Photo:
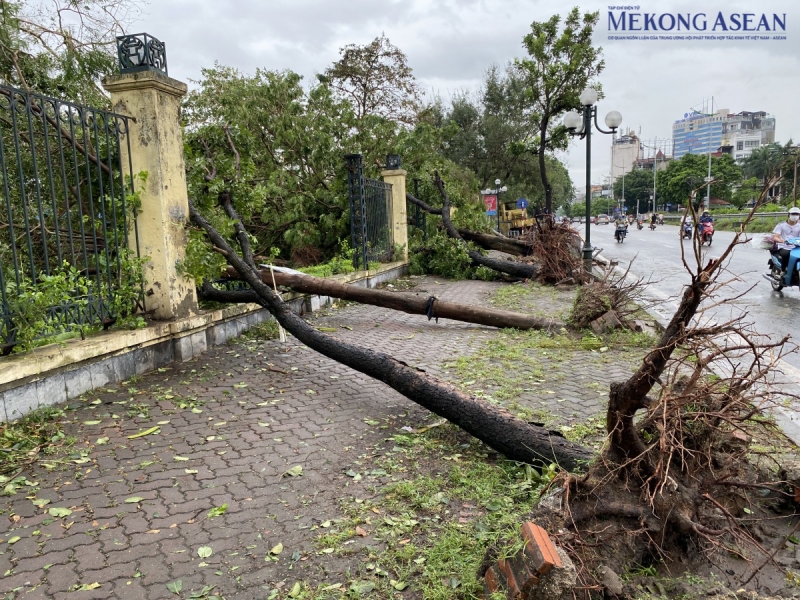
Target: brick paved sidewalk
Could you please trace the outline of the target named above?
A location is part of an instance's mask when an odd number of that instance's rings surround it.
[[[230,599],[265,598],[277,588],[283,595],[295,580],[346,584],[362,560],[357,551],[346,555],[320,554],[315,543],[321,522],[342,517],[339,500],[344,493],[380,494],[381,474],[355,481],[345,473],[361,457],[372,452],[403,426],[417,427],[436,417],[384,385],[307,349],[292,338],[286,343],[251,338],[215,348],[201,357],[95,393],[70,404],[65,431],[75,439],[72,453],[23,474],[31,484],[0,500],[0,592],[16,598],[177,598],[207,588]],[[452,377],[449,361],[470,355],[501,334],[490,328],[399,313],[375,307],[352,305],[309,317],[315,326],[338,329],[331,335],[381,350],[445,379]],[[549,413],[562,425],[579,423],[604,410],[609,382],[630,374],[642,353],[585,351],[568,354],[540,349],[535,356],[543,368],[538,380],[520,392],[519,405]],[[450,282],[420,277],[416,291],[460,302],[484,304],[504,283]],[[562,316],[574,291],[549,291],[531,301],[545,316]],[[166,585],[180,579],[184,595],[176,596]],[[209,510],[225,505],[224,515],[208,517]],[[303,475],[293,476],[289,470],[300,465]],[[200,548],[211,548],[210,556],[198,556]],[[413,586],[401,597],[414,598]],[[284,550],[269,554],[279,542]],[[353,545],[376,543],[366,538]]]

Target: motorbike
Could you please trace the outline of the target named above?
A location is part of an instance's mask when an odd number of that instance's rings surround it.
[[[642,221],[637,221],[637,230],[641,230],[643,229],[643,225]]]
[[[706,243],[710,246],[712,242],[714,231],[714,226],[712,222],[707,222],[699,224],[699,233],[701,240],[701,245]]]
[[[693,227],[691,222],[685,222],[683,226],[683,230],[682,237],[685,239],[691,239],[693,231]]]
[[[787,238],[787,243],[798,246],[790,251],[788,265],[786,272],[783,272],[780,257],[776,254],[772,254],[768,261],[769,273],[762,275],[769,281],[773,290],[780,291],[785,287],[800,286],[800,238]]]
[[[627,225],[617,225],[615,232],[615,238],[618,243],[623,243],[624,239],[627,234]]]
[[[655,222],[651,222],[649,227],[651,231],[656,229],[656,224]]]

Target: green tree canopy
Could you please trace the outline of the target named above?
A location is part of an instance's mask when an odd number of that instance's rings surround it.
[[[86,104],[101,107],[109,101],[100,84],[101,77],[117,71],[116,36],[124,34],[124,23],[129,21],[136,10],[136,5],[128,0],[51,0],[47,2],[17,2],[2,0],[0,4],[0,77],[4,84]]]
[[[613,185],[614,197],[618,199],[624,199],[624,204],[626,208],[626,212],[635,214],[638,200],[640,214],[649,210],[650,200],[653,192],[654,178],[653,170],[643,169],[634,169],[622,177],[617,178]]]
[[[561,16],[555,15],[545,22],[532,22],[530,32],[522,40],[529,57],[514,61],[512,73],[523,85],[522,105],[529,124],[533,144],[538,154],[541,180],[545,193],[545,209],[552,213],[553,206],[552,189],[548,179],[545,158],[545,152],[567,147],[568,137],[565,129],[558,120],[566,111],[579,108],[579,95],[605,67],[601,55],[602,49],[593,45],[592,36],[599,17],[599,12],[582,13],[576,6],[569,13],[561,26]]]
[[[341,58],[324,72],[319,78],[321,82],[329,84],[338,96],[349,101],[352,105],[357,119],[362,120],[368,115],[375,115],[410,125],[415,123],[420,104],[422,94],[409,66],[405,54],[382,34],[369,44],[362,46],[351,44],[340,49]]]
[[[657,202],[661,205],[669,203],[685,205],[689,199],[692,190],[698,190],[696,197],[696,202],[701,202],[705,194],[703,183],[708,174],[708,155],[686,154],[679,160],[674,160],[670,162],[665,170],[657,172]],[[711,175],[715,181],[711,186],[711,197],[718,197],[730,201],[734,189],[742,182],[742,170],[734,161],[730,155],[726,154],[721,157],[711,157]]]

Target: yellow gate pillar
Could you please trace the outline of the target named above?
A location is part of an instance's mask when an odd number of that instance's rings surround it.
[[[394,259],[408,261],[408,234],[406,188],[406,179],[407,171],[400,168],[400,156],[390,154],[387,158],[387,169],[380,172],[384,182],[392,185],[392,217],[393,239],[395,246],[402,247],[403,256]]]
[[[177,273],[176,264],[184,258],[187,239],[188,198],[183,149],[183,142],[179,113],[181,99],[187,92],[186,84],[154,70],[144,70],[105,77],[103,87],[110,93],[114,111],[134,118],[127,123],[129,129],[121,139],[123,161],[130,160],[134,174],[144,171],[148,173],[146,183],[141,191],[141,212],[137,218],[140,254],[151,259],[145,266],[147,310],[154,310],[154,318],[165,320],[183,318],[197,313],[197,300],[194,282]]]

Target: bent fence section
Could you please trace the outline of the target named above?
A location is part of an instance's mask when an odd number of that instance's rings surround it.
[[[137,256],[132,166],[122,161],[121,137],[127,130],[129,117],[0,85],[0,172],[3,200],[0,204],[0,353],[6,354],[34,327],[38,337],[48,337],[84,326],[108,325],[121,315],[143,308],[141,289],[131,295],[131,258]],[[119,293],[124,287],[128,291],[122,298]]]

